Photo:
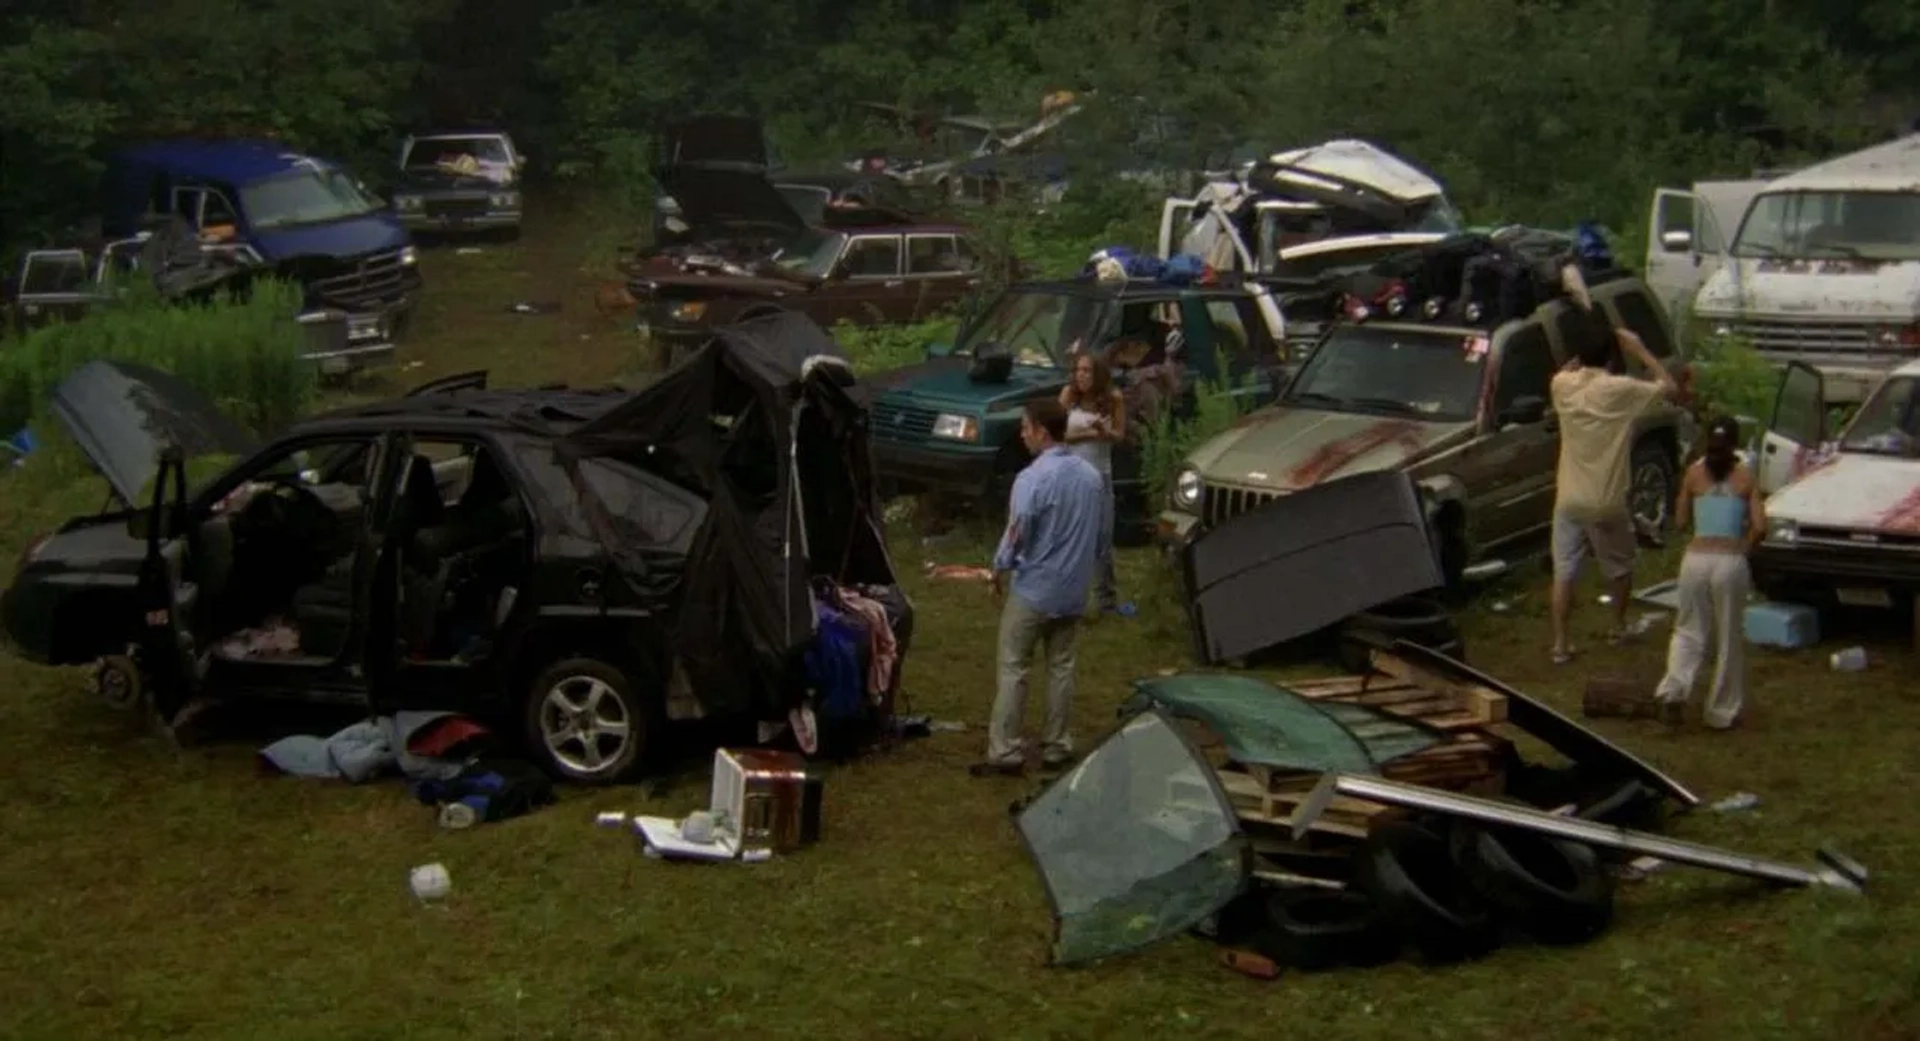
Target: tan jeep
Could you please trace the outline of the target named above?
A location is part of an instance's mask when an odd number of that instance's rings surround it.
[[[1216,524],[1290,492],[1356,473],[1398,469],[1411,473],[1420,488],[1448,583],[1500,573],[1511,565],[1510,556],[1549,531],[1560,438],[1548,395],[1549,380],[1570,355],[1580,326],[1572,304],[1558,300],[1493,329],[1413,320],[1340,323],[1326,333],[1275,404],[1257,410],[1192,452],[1175,480],[1158,528],[1161,540],[1177,548]],[[1676,405],[1661,405],[1642,418],[1632,452],[1631,505],[1642,531],[1665,531],[1679,463],[1691,446],[1695,424],[1690,414]],[[1617,326],[1636,332],[1663,364],[1675,363],[1674,338],[1659,305],[1641,281],[1624,277],[1591,286],[1592,296]]]

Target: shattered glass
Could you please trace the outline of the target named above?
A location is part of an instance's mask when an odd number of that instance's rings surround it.
[[[1381,763],[1431,747],[1443,740],[1443,733],[1423,724],[1364,705],[1308,698],[1248,675],[1196,673],[1140,680],[1122,713],[1156,707],[1175,717],[1196,720],[1224,741],[1232,759],[1237,763],[1305,771],[1374,774]]]
[[[1017,823],[1046,885],[1056,916],[1055,964],[1072,964],[1123,953],[1188,930],[1235,898],[1248,882],[1250,852],[1232,809],[1210,768],[1165,716],[1150,711],[1131,720],[1050,786],[1019,814]]]

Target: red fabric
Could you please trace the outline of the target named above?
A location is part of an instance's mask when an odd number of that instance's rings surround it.
[[[466,742],[489,734],[488,729],[473,720],[460,716],[448,716],[423,727],[408,738],[407,749],[410,754],[427,758],[446,758],[451,750]]]

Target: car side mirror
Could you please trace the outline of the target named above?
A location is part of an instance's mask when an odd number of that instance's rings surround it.
[[[1515,424],[1526,425],[1541,422],[1547,417],[1547,403],[1544,398],[1536,395],[1526,395],[1513,400],[1501,414],[1500,421],[1502,426]]]
[[[1660,239],[1663,250],[1669,253],[1686,253],[1691,251],[1693,247],[1693,235],[1691,231],[1686,229],[1676,229],[1663,232]]]

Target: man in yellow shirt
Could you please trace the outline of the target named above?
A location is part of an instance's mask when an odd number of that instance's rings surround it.
[[[1636,335],[1624,329],[1612,329],[1601,311],[1588,306],[1588,333],[1577,347],[1576,354],[1550,382],[1550,396],[1561,430],[1552,536],[1554,579],[1551,608],[1554,663],[1565,664],[1574,654],[1567,635],[1574,586],[1586,557],[1591,553],[1613,597],[1614,625],[1610,640],[1624,638],[1636,545],[1628,498],[1631,449],[1637,420],[1663,399],[1676,399],[1680,388]],[[1638,362],[1652,378],[1644,379],[1608,372],[1616,346],[1628,358]]]

